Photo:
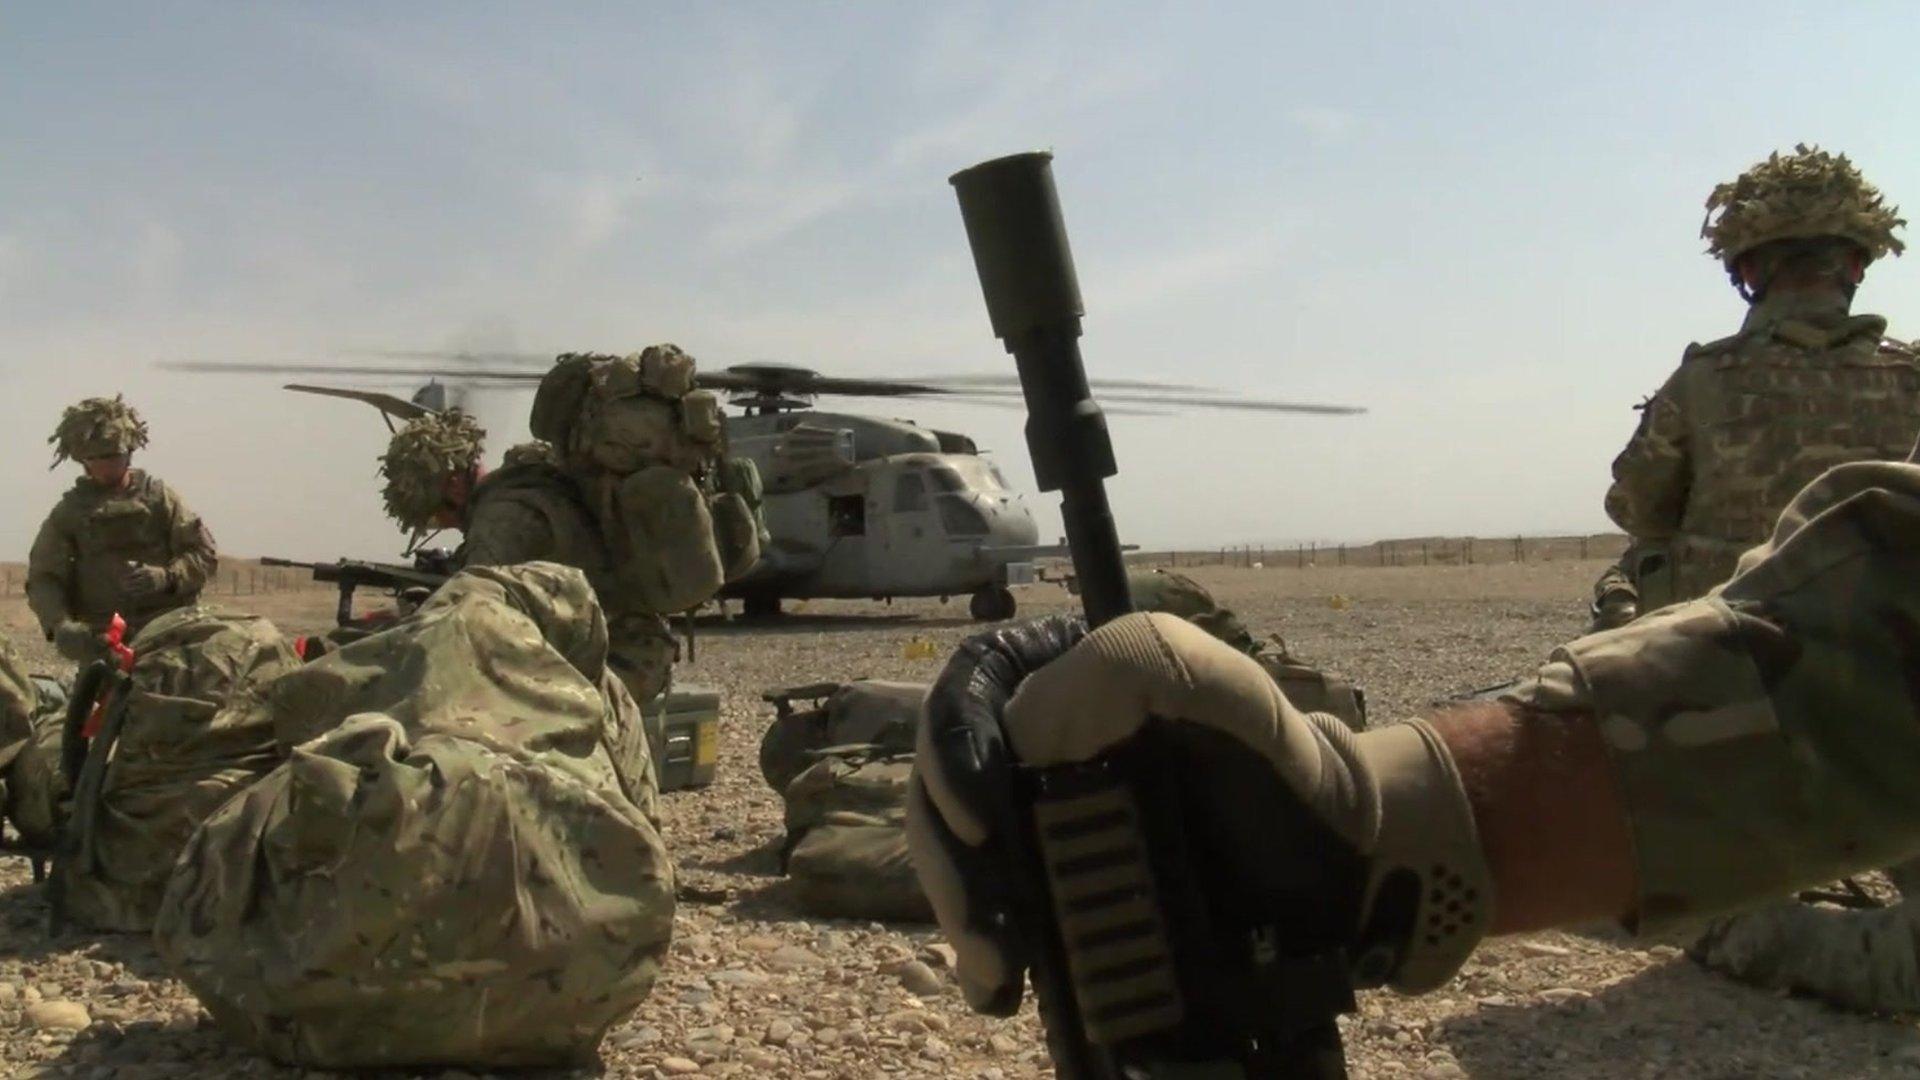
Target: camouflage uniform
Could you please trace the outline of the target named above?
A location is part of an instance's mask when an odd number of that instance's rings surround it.
[[[1641,923],[1654,924],[1710,914],[1870,867],[1895,864],[1920,849],[1920,696],[1910,675],[1920,668],[1920,465],[1875,462],[1841,465],[1804,490],[1785,511],[1768,543],[1742,557],[1736,577],[1699,599],[1659,611],[1621,629],[1590,635],[1558,650],[1537,678],[1507,696],[1540,710],[1594,715],[1614,761],[1631,825],[1641,893],[1636,909]],[[1872,1008],[1913,1008],[1919,982],[1913,905],[1865,913],[1789,907],[1732,919],[1702,942],[1709,962],[1761,983],[1811,991],[1840,1002]]]
[[[611,584],[612,570],[604,539],[573,478],[535,456],[520,455],[521,461],[486,476],[471,491],[461,512],[464,541],[454,561],[461,566],[499,566],[542,560],[580,568],[606,607],[613,642],[611,663],[637,701],[646,702],[663,692],[668,685],[676,648],[665,620],[655,613],[628,610]],[[468,415],[452,411],[416,419],[397,432],[382,460],[386,509],[406,528],[424,530],[447,504],[446,479],[477,470],[485,433]]]
[[[510,465],[488,475],[473,491],[465,509],[464,542],[455,557],[459,566],[511,565],[538,560],[557,562],[584,570],[606,609],[611,641],[611,663],[637,701],[645,702],[667,690],[677,650],[667,620],[655,613],[627,609],[618,590],[610,588],[611,562],[599,529],[584,505],[574,481],[556,467],[537,461]]]
[[[1912,348],[1884,337],[1885,320],[1874,315],[1815,319],[1777,315],[1764,301],[1751,311],[1741,334],[1688,349],[1680,368],[1644,406],[1640,427],[1613,464],[1614,482],[1606,496],[1607,513],[1631,537],[1632,553],[1602,580],[1597,595],[1636,587],[1642,611],[1698,596],[1728,577],[1742,552],[1763,540],[1778,512],[1795,493],[1828,468],[1851,461],[1900,459],[1920,433],[1920,365]]]
[[[1901,459],[1920,433],[1920,359],[1911,347],[1885,337],[1886,320],[1872,315],[1851,315],[1838,303],[1809,304],[1792,294],[1756,298],[1739,334],[1686,350],[1680,367],[1644,405],[1638,431],[1614,462],[1605,509],[1632,540],[1627,555],[1595,586],[1596,610],[1631,596],[1641,612],[1698,596],[1729,576],[1740,554],[1766,537],[1778,513],[1798,491],[1828,468],[1853,461]],[[1801,147],[1792,155],[1775,155],[1713,192],[1702,234],[1731,271],[1742,256],[1777,242],[1814,239],[1846,240],[1868,259],[1902,250],[1892,231],[1902,223],[1846,159]]]
[[[37,692],[17,652],[4,634],[0,634],[0,809],[7,805],[7,788],[4,781],[14,761],[33,740],[31,720],[37,706]]]
[[[1912,347],[1884,337],[1885,319],[1850,315],[1839,305],[1811,306],[1792,295],[1756,301],[1739,335],[1688,350],[1680,369],[1645,406],[1640,428],[1614,465],[1607,512],[1633,538],[1626,556],[1596,585],[1596,613],[1633,596],[1641,611],[1698,597],[1730,576],[1742,551],[1766,538],[1776,514],[1804,485],[1834,465],[1903,456],[1920,432],[1920,364]],[[1841,913],[1786,903],[1716,923],[1694,947],[1695,957],[1740,979],[1813,991],[1844,1005],[1873,1009],[1920,1010],[1920,975],[1914,963],[1919,904],[1905,902],[1885,912]],[[1845,160],[1801,147],[1792,156],[1775,155],[1712,194],[1703,234],[1736,276],[1735,261],[1774,241],[1836,238],[1850,242],[1866,260],[1902,250],[1893,230],[1903,223]],[[1890,870],[1897,882],[1920,884],[1920,863]]]
[[[164,482],[140,470],[130,470],[124,487],[112,491],[84,476],[62,497],[41,526],[29,555],[27,589],[28,603],[49,640],[56,640],[71,659],[86,659],[62,631],[63,625],[82,624],[98,632],[118,613],[128,622],[128,637],[157,615],[194,603],[218,564],[214,541],[206,526]],[[133,452],[147,444],[146,426],[122,400],[95,398],[68,409],[51,441],[56,445],[56,459],[84,460]],[[123,586],[129,565],[152,574],[154,588],[133,596]]]

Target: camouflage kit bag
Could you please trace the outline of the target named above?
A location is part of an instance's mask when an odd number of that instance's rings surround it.
[[[795,900],[802,910],[814,916],[879,920],[932,921],[932,911],[912,867],[904,831],[907,787],[912,768],[912,755],[872,745],[829,748],[816,754],[817,760],[785,786],[787,836],[783,865]]]
[[[762,698],[776,706],[776,717],[763,734],[758,761],[764,778],[776,792],[784,792],[789,783],[818,760],[819,752],[832,747],[865,744],[876,745],[890,752],[913,753],[920,715],[928,689],[927,684],[863,679],[847,683],[819,683],[767,691]]]
[[[132,643],[135,661],[124,685],[106,706],[107,715],[120,714],[91,741],[66,829],[67,849],[53,869],[64,917],[95,930],[142,931],[150,928],[175,860],[195,828],[225,801],[273,768],[282,759],[270,724],[262,723],[246,703],[276,678],[300,666],[292,644],[266,619],[196,606],[168,612],[147,625]],[[50,785],[64,793],[56,753]]]
[[[784,800],[787,833],[781,859],[795,900],[806,913],[826,917],[919,921],[931,920],[931,910],[919,886],[907,853],[904,831],[906,789],[926,684],[859,680],[848,683],[820,683],[769,691],[763,698],[775,704],[777,716],[762,738],[759,761],[763,775]]]
[[[648,993],[671,935],[673,872],[657,827],[653,776],[635,704],[606,666],[606,624],[582,573],[553,563],[465,570],[397,626],[344,647],[275,682],[258,706],[291,748],[288,761],[225,806],[197,831],[177,864],[154,933],[160,953],[229,1035],[285,1064],[322,1068],[555,1067],[590,1061],[606,1029],[629,1014]]]
[[[532,434],[551,444],[563,467],[580,479],[594,514],[607,535],[618,581],[653,612],[670,613],[685,610],[709,599],[724,581],[743,574],[759,558],[758,482],[751,463],[726,460],[724,422],[718,398],[694,387],[694,360],[674,345],[656,345],[634,355],[566,354],[542,380],[532,410]]]

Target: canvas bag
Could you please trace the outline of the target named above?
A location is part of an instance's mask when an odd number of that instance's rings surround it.
[[[927,684],[864,679],[837,685],[829,683],[773,691],[764,696],[776,704],[777,715],[763,735],[758,757],[763,777],[776,792],[783,792],[795,777],[813,765],[822,749],[838,746],[872,744],[893,752],[912,753],[921,712],[928,688]],[[808,700],[816,702],[812,707],[794,709],[793,702]]]
[[[97,737],[87,751],[102,778],[84,814],[77,805],[69,823],[71,852],[55,862],[54,871],[66,919],[93,929],[123,931],[149,930],[174,862],[193,830],[225,801],[273,768],[282,759],[270,724],[262,723],[243,703],[276,678],[301,664],[292,644],[267,619],[197,606],[170,611],[147,625],[131,644],[136,658],[126,684],[117,738]],[[58,818],[58,800],[67,794],[56,751],[41,784],[55,803],[35,810],[35,816]]]
[[[351,644],[276,682],[260,706],[291,749],[288,761],[224,807],[195,833],[174,870],[154,934],[160,953],[230,1036],[282,1063],[315,1068],[556,1067],[589,1062],[606,1030],[634,1010],[650,989],[669,940],[674,904],[672,870],[655,818],[653,777],[634,702],[605,664],[606,624],[583,575],[554,563],[465,570],[394,628]]]
[[[818,760],[785,788],[787,838],[784,867],[794,901],[803,912],[823,917],[930,922],[933,914],[913,869],[905,838],[905,806],[913,756],[876,745],[829,748],[818,753]]]

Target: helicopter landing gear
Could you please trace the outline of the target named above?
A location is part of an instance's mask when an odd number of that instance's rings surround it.
[[[977,621],[1001,621],[1010,619],[1015,615],[1017,608],[1014,596],[1007,588],[998,586],[985,586],[972,594],[969,608],[971,616]]]
[[[742,614],[747,619],[768,619],[776,617],[781,613],[781,598],[777,593],[767,592],[747,593],[742,599]]]

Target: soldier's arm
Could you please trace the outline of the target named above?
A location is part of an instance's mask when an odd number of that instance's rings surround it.
[[[1909,857],[1920,845],[1920,699],[1909,674],[1920,669],[1920,466],[1862,462],[1833,470],[1805,490],[1785,512],[1771,541],[1742,558],[1740,573],[1710,596],[1656,613],[1615,634],[1586,638],[1559,649],[1537,678],[1494,707],[1440,717],[1435,722],[1460,761],[1497,889],[1498,929],[1515,930],[1609,916],[1641,924],[1708,914]]]
[[[172,557],[166,565],[170,588],[178,595],[193,595],[199,593],[217,569],[217,551],[214,538],[202,519],[168,486],[156,480],[162,508],[169,531],[169,548]]]
[[[69,589],[75,555],[73,531],[58,505],[41,526],[31,547],[28,562],[26,592],[29,607],[49,641],[57,626],[71,617]]]
[[[1687,500],[1690,478],[1683,371],[1677,371],[1644,406],[1638,428],[1612,464],[1613,482],[1605,497],[1606,513],[1626,532],[1637,540],[1663,540],[1671,537],[1678,528]]]
[[[521,504],[498,500],[487,500],[475,508],[465,530],[464,542],[460,553],[462,566],[510,565],[551,558],[555,545],[551,527],[545,516]]]

